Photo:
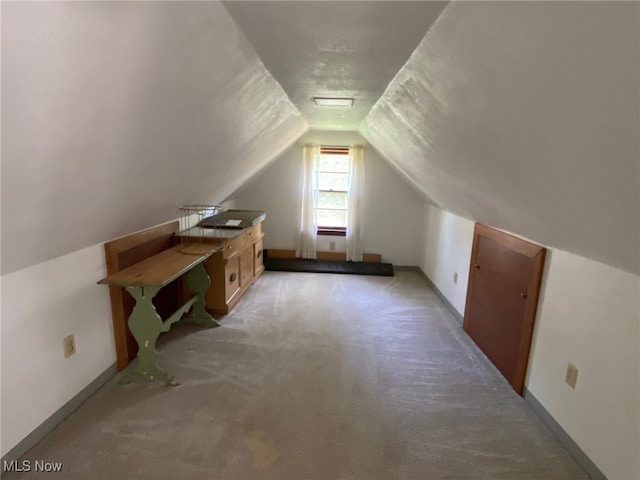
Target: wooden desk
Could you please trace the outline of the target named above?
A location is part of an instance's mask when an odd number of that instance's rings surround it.
[[[171,375],[158,367],[156,363],[156,342],[160,333],[167,331],[191,309],[189,320],[206,326],[215,327],[219,325],[205,309],[205,295],[211,282],[202,262],[223,247],[219,245],[203,244],[179,244],[100,280],[98,284],[117,285],[125,288],[137,302],[128,320],[129,328],[139,347],[137,356],[139,361],[134,371],[122,378],[121,383],[129,383],[133,381],[163,381],[172,385],[178,384]],[[186,283],[189,290],[194,296],[164,321],[159,316],[152,301],[159,290],[184,274],[187,274]]]

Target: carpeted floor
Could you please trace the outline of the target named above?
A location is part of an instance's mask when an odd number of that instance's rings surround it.
[[[62,474],[47,473],[46,478],[82,479],[316,479],[323,480],[346,479],[585,479],[585,474],[533,412],[474,345],[417,272],[399,271],[392,277],[266,272],[231,314],[222,319],[222,327],[208,330],[180,325],[164,336],[159,347],[159,363],[183,383],[177,387],[149,384],[116,385],[117,376],[26,455],[25,459],[64,462]],[[44,478],[41,472],[3,475],[6,480]]]

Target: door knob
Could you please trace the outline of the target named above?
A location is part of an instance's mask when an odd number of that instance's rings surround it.
[[[526,293],[522,293],[519,295],[523,298],[527,298],[527,294]]]
[[[474,264],[474,268],[479,270],[480,269],[480,265],[478,264]]]

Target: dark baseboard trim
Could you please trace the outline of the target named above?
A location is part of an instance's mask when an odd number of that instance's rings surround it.
[[[315,273],[346,274],[366,275],[389,276],[393,276],[394,273],[392,264],[377,262],[362,262],[310,259],[288,258],[272,258],[268,255],[264,255],[264,266],[266,271],[302,272]]]
[[[77,409],[92,395],[102,386],[117,373],[117,364],[115,362],[77,394],[37,427],[14,447],[1,458],[2,466],[6,462],[19,459],[59,425],[64,420]]]
[[[560,442],[587,474],[591,480],[608,480],[604,474],[578,445],[527,388],[525,386],[523,396],[525,400],[533,410],[556,436]]]
[[[462,325],[463,323],[463,315],[458,312],[455,308],[438,288],[424,272],[418,267],[412,267],[412,269],[416,270],[423,278],[436,295],[445,305],[457,321]]]

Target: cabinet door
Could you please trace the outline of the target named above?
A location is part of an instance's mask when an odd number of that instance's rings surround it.
[[[239,258],[235,257],[228,262],[225,267],[225,301],[227,302],[239,291],[240,287],[240,265]]]
[[[241,252],[240,257],[240,262],[241,282],[240,286],[242,287],[250,283],[253,278],[254,273],[253,268],[253,247],[251,246]]]
[[[253,247],[254,269],[254,275],[258,275],[264,270],[263,259],[263,241],[261,238]]]

